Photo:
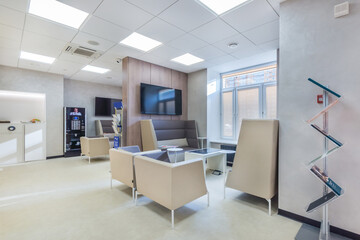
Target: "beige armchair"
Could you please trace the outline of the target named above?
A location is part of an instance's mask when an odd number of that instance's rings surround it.
[[[90,165],[91,157],[93,157],[105,155],[109,155],[109,151],[110,147],[109,140],[107,137],[91,138],[86,137],[82,137],[80,138],[81,150],[81,156],[87,156]]]
[[[109,153],[110,157],[110,168],[111,166],[110,174],[111,172],[110,186],[112,189],[112,179],[116,180],[132,188],[132,196],[134,201],[134,192],[136,188],[135,174],[134,169],[134,157],[138,155],[151,154],[162,152],[159,150],[150,151],[144,152],[140,152],[139,146],[129,146],[118,149],[110,149]]]
[[[278,120],[250,120],[244,119],[242,121],[240,133],[232,170],[228,173],[225,185],[225,187],[231,188],[266,199],[269,204],[269,215],[271,215],[271,200],[277,192],[277,162],[278,140],[278,128],[279,124]]]
[[[156,160],[143,156],[136,156],[134,161],[136,172],[135,170],[136,180],[136,190],[135,201],[136,203],[138,192],[167,208],[171,210],[172,227],[174,227],[174,210],[198,198],[207,194],[208,196],[208,205],[209,203],[209,196],[206,185],[203,167],[203,163],[201,159],[197,159],[175,163],[173,164]]]

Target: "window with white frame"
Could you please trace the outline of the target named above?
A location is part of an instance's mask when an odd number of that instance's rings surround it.
[[[239,70],[229,73],[225,73],[221,74],[221,133],[223,138],[226,138],[236,140],[239,134],[242,119],[257,119],[261,118],[274,119],[277,115],[277,68],[276,64],[268,64],[260,67]]]

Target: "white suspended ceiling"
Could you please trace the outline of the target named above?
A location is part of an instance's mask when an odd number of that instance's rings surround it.
[[[65,78],[114,85],[121,85],[121,63],[116,62],[116,58],[132,57],[188,73],[228,62],[244,59],[250,56],[278,49],[279,27],[279,0],[254,0],[249,3],[218,16],[195,0],[67,0],[58,0],[90,14],[78,30],[33,15],[28,13],[29,0],[0,0],[0,64],[3,65],[53,73],[62,74]],[[143,35],[164,43],[162,45],[148,52],[144,52],[118,44],[133,32],[137,32]],[[95,60],[62,52],[65,45],[70,42],[102,52],[102,56]],[[19,59],[20,51],[24,51],[56,58],[55,62],[51,65]],[[203,62],[188,66],[176,63],[170,60],[186,53],[205,59]],[[110,69],[108,73],[102,74],[80,71],[87,64],[99,67]],[[230,48],[226,45],[233,42],[239,43],[237,48]],[[88,41],[97,41],[99,45],[90,45]]]

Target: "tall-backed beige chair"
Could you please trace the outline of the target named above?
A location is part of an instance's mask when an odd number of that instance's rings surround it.
[[[136,189],[135,202],[137,199],[138,192],[167,208],[171,210],[172,227],[174,227],[174,210],[198,198],[207,194],[208,196],[208,205],[209,203],[209,196],[206,185],[203,167],[203,163],[201,159],[197,159],[175,163],[170,163],[164,162],[143,156],[136,156],[134,161],[135,165],[136,184]]]
[[[81,149],[81,156],[87,156],[90,165],[91,157],[93,157],[107,155],[109,155],[110,146],[109,139],[106,137],[92,138],[85,137],[81,137],[80,139]]]
[[[232,169],[227,176],[225,187],[231,188],[266,199],[269,204],[269,215],[271,215],[271,200],[277,192],[277,162],[278,140],[278,132],[279,124],[278,120],[252,120],[244,119],[242,121],[241,128]]]
[[[138,155],[151,154],[162,152],[159,150],[150,151],[144,152],[140,152],[140,148],[137,146],[128,146],[118,149],[110,149],[109,153],[110,157],[110,168],[111,166],[110,174],[111,172],[110,187],[112,188],[112,179],[119,181],[132,188],[132,196],[134,201],[134,194],[136,187],[135,173],[134,164],[134,157]]]
[[[142,146],[144,150],[145,151],[158,149],[158,145],[156,136],[153,124],[151,119],[147,119],[149,120],[141,120],[140,122],[141,132],[142,142]]]

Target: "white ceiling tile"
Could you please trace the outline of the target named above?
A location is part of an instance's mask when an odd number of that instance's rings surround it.
[[[10,66],[15,67],[17,67],[18,60],[19,58],[20,52],[19,48],[18,50],[12,49],[8,49],[0,48],[0,65]]]
[[[219,65],[230,62],[235,61],[238,59],[230,55],[226,55],[212,60],[207,61],[209,62],[208,67],[212,66]]]
[[[104,58],[101,57],[91,62],[91,65],[104,68],[110,69],[112,71],[121,71],[122,69],[122,64],[121,60],[118,64],[115,60],[115,56],[111,61],[108,61]]]
[[[180,0],[174,4],[169,8],[160,14],[158,17],[182,29],[187,32],[188,32],[216,18],[216,15],[212,13],[199,4],[194,1],[184,0]]]
[[[166,45],[162,45],[157,48],[149,52],[148,54],[158,57],[164,61],[168,61],[174,58],[186,53],[186,51],[179,50]]]
[[[133,32],[129,30],[99,18],[94,16],[91,16],[89,20],[85,23],[81,30],[83,32],[89,33],[96,36],[109,40],[116,43],[120,42],[120,41],[128,36]]]
[[[154,16],[137,7],[123,0],[105,0],[95,12],[94,15],[114,23],[118,25],[129,29],[134,30],[145,24],[147,22]]]
[[[6,7],[0,6],[0,24],[2,24],[14,27],[21,29],[23,29],[24,25],[25,15],[25,13],[20,12],[16,10],[11,9]]]
[[[57,0],[60,2],[86,12],[91,14],[92,13],[93,13],[102,1],[103,0]]]
[[[54,38],[65,41],[70,42],[77,33],[78,32],[76,29],[60,24],[37,17],[33,15],[28,14],[26,20],[25,26],[25,30],[36,33]]]
[[[230,53],[235,52],[239,50],[240,47],[241,49],[249,47],[250,48],[255,46],[255,45],[243,36],[241,34],[237,34],[235,35],[230,37],[222,40],[213,44],[214,46],[227,53]],[[227,46],[231,43],[238,43],[238,47],[236,48],[230,48]]]
[[[263,52],[263,50],[258,47],[254,46],[252,47],[240,48],[235,52],[230,54],[233,56],[237,58],[237,59],[241,59],[252,56],[253,55],[259,54]]]
[[[144,54],[144,52],[136,49],[134,48],[128,47],[121,45],[118,44],[113,47],[106,53],[103,55],[106,55],[108,57],[115,57],[109,60],[114,61],[115,61],[115,58],[119,58],[120,57],[121,59],[127,56],[133,57],[135,58],[139,56]]]
[[[73,55],[65,52],[64,53],[60,53],[62,54],[57,58],[60,60],[67,61],[79,64],[85,64],[85,65],[91,62],[93,59],[77,55]]]
[[[30,32],[24,30],[21,48],[21,50],[26,51],[32,53],[43,55],[56,58],[59,55],[66,44],[66,41],[64,41],[44,36]]]
[[[165,43],[178,37],[184,34],[185,34],[185,32],[176,27],[175,27],[164,21],[158,18],[153,18],[152,20],[136,31],[141,34],[159,41],[163,43]]]
[[[49,70],[49,72],[63,75],[68,78],[87,65],[85,64],[77,64],[73,62],[65,61],[57,59],[51,66]]]
[[[22,31],[16,28],[15,28],[0,24],[0,48],[5,48],[9,49],[14,48],[17,50],[21,49],[20,48],[22,33]]]
[[[165,61],[170,61],[167,59],[164,60],[164,58],[158,57],[152,54],[146,53],[145,54],[140,56],[139,58],[138,56],[138,59],[155,64],[160,65]]]
[[[117,43],[113,42],[112,42],[96,36],[82,32],[79,32],[74,38],[71,43],[75,43],[80,45],[81,46],[92,49],[102,51],[106,51],[112,47]],[[89,41],[95,41],[99,43],[99,45],[92,45],[87,42]]]
[[[279,22],[280,21],[276,20],[275,21],[268,23],[252,29],[243,33],[243,35],[249,39],[257,45],[274,40],[279,38]]]
[[[117,66],[121,66],[122,64],[121,62],[119,63],[116,62],[117,57],[121,59],[127,56],[121,55],[113,51],[108,51],[105,53],[97,59],[93,61],[95,62],[99,62],[108,64],[112,68],[117,68]]]
[[[162,65],[162,66],[175,70],[182,72],[188,73],[189,71],[189,67],[181,64],[170,61],[168,62],[164,62]]]
[[[170,6],[178,0],[150,0],[152,1],[146,0],[125,0],[128,2],[133,4],[154,15],[157,15],[164,10]]]
[[[8,7],[18,11],[27,12],[28,4],[28,0],[1,0],[0,3],[0,5]]]
[[[0,37],[0,48],[6,49],[10,50],[13,49],[16,51],[20,49],[21,42],[21,38],[19,39],[11,39],[4,37]]]
[[[122,69],[122,65],[121,63],[119,64],[116,63],[110,64],[106,62],[101,61],[98,59],[90,63],[91,66],[99,67],[101,68],[105,68],[110,70],[109,72],[117,71],[116,72],[123,70]],[[99,75],[103,75],[105,74],[101,74]]]
[[[21,68],[33,70],[45,72],[49,72],[48,71],[51,65],[49,64],[42,63],[38,62],[32,61],[21,59],[19,59],[18,67]]]
[[[223,21],[222,20],[217,18],[217,19],[205,24],[194,30],[190,33],[201,39],[211,44],[231,36],[237,34],[237,31],[235,30]]]
[[[186,34],[168,43],[169,46],[182,50],[186,51],[187,52],[204,47],[208,45],[209,44],[189,34]]]
[[[279,48],[279,39],[278,39],[264,43],[260,45],[258,45],[258,47],[265,51],[275,50]]]
[[[278,19],[278,15],[268,3],[266,0],[253,0],[247,4],[221,16],[221,18],[225,20],[229,24],[240,32],[243,32],[264,24]]]
[[[198,49],[190,53],[205,60],[209,60],[212,59],[226,55],[226,53],[213,46],[209,45],[205,47],[204,48]]]

